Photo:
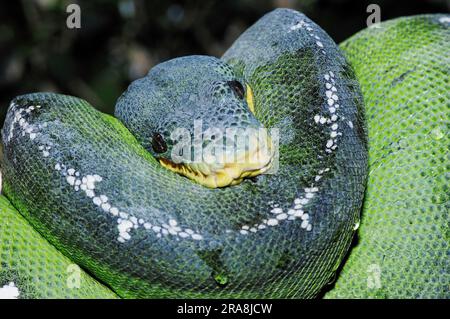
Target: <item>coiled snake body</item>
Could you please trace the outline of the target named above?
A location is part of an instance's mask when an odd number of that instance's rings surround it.
[[[100,113],[82,99],[50,93],[39,93],[20,96],[11,102],[2,132],[4,154],[2,163],[3,191],[14,206],[38,232],[73,262],[87,270],[121,297],[198,297],[303,298],[317,296],[323,287],[332,280],[350,244],[359,223],[367,172],[367,144],[363,102],[358,83],[351,67],[339,49],[323,30],[302,14],[291,10],[280,9],[266,15],[244,33],[220,59],[202,56],[183,57],[163,63],[152,69],[146,77],[133,83],[116,104],[116,118]],[[175,165],[168,156],[174,146],[170,141],[170,134],[177,127],[183,127],[193,135],[195,122],[200,120],[205,128],[275,128],[279,130],[277,171],[273,174],[259,174],[275,162],[273,157],[253,167],[230,165]],[[56,287],[43,296],[110,297],[112,293],[81,271],[82,284],[73,290],[66,282],[67,272],[51,275]],[[0,279],[17,282],[25,297],[42,296],[42,283],[33,283],[33,279],[51,271],[46,269],[22,271],[14,262],[1,266]],[[50,247],[48,253],[59,271],[71,263]],[[30,227],[7,213],[14,209],[2,198],[5,214],[13,227]],[[28,262],[27,256],[16,252],[16,259]],[[45,260],[45,268],[53,263],[40,256],[34,260]]]

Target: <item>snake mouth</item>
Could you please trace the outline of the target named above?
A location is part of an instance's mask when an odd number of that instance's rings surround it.
[[[230,155],[225,155],[224,158],[228,159],[232,158],[231,160],[219,161],[213,157],[209,156],[203,156],[204,161],[199,163],[192,162],[190,163],[176,163],[166,158],[159,158],[160,164],[167,169],[184,176],[200,184],[209,188],[219,188],[239,184],[246,178],[250,178],[267,172],[272,166],[274,155],[272,140],[268,136],[264,141],[252,136],[251,141],[253,142],[247,150]]]

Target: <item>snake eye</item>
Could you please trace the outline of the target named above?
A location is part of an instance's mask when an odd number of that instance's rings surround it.
[[[160,133],[154,133],[153,137],[152,138],[152,146],[153,150],[157,153],[163,153],[167,151],[167,145]]]
[[[235,94],[238,98],[243,99],[244,97],[245,91],[243,86],[239,81],[235,80],[231,81],[228,81],[228,84],[231,88]]]

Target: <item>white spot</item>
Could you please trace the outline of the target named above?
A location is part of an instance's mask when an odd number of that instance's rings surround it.
[[[170,228],[172,229],[176,232],[180,232],[183,230],[179,227],[174,227]]]
[[[124,239],[127,240],[131,239],[131,237],[129,233],[125,232],[122,233],[121,232],[119,236]]]
[[[319,41],[316,42],[316,43],[319,47],[323,48],[323,44]]]
[[[181,238],[185,238],[190,237],[188,236],[190,235],[185,232],[181,232],[178,234]]]
[[[279,214],[283,212],[284,211],[280,208],[273,208],[271,211],[271,213],[275,214]]]
[[[75,177],[71,176],[67,176],[66,179],[68,183],[72,186],[75,184]]]
[[[118,215],[119,211],[117,207],[111,207],[109,212],[113,215],[116,216]]]
[[[304,27],[302,26],[308,26],[309,24],[302,20],[300,21],[294,25],[293,24],[290,28],[290,31],[294,31],[299,29],[302,28]]]
[[[19,297],[20,293],[19,289],[16,287],[14,282],[10,282],[8,285],[4,285],[1,289],[0,287],[0,299],[16,299]]]
[[[132,216],[131,218],[130,216],[130,221],[135,225],[139,224],[138,223],[138,221],[136,217]]]
[[[95,195],[94,191],[90,190],[86,190],[86,196],[90,198],[93,198]],[[84,185],[79,186],[83,189],[83,186],[86,186]]]
[[[353,124],[352,121],[348,121],[348,126],[351,128],[353,128]]]
[[[131,221],[127,220],[123,220],[118,224],[117,228],[118,227],[120,233],[126,232],[130,230],[133,226],[133,223]]]
[[[446,17],[441,17],[439,20],[439,22],[444,23],[450,23],[450,16],[444,16]]]
[[[177,221],[174,219],[170,219],[169,221],[169,225],[173,227],[177,226]]]
[[[144,225],[143,225],[145,229],[148,229],[146,230],[151,229],[152,225],[151,223],[144,223]]]
[[[309,201],[309,199],[304,199],[303,197],[300,201],[300,202],[302,205],[306,205]]]
[[[108,203],[103,203],[101,206],[101,207],[105,212],[109,212],[109,211],[111,207],[112,206]]]
[[[271,226],[275,226],[279,224],[277,223],[279,223],[277,219],[269,219],[267,222],[268,225]]]
[[[87,179],[86,184],[85,182],[87,189],[93,190],[94,189],[95,189],[94,181],[89,179]]]
[[[199,234],[194,234],[190,236],[195,240],[202,240],[203,238],[204,237]]]
[[[101,199],[98,197],[94,197],[93,199],[93,203],[98,206],[100,206],[102,203]]]
[[[296,210],[293,216],[296,217],[302,217],[304,213],[302,210]]]
[[[177,235],[177,231],[173,228],[169,228],[168,231],[171,235]]]
[[[279,220],[282,220],[287,219],[288,215],[285,213],[283,213],[278,215],[275,217]]]
[[[161,231],[161,227],[157,226],[153,226],[152,229],[154,232],[160,232]]]
[[[327,100],[328,105],[331,106],[334,104],[334,100],[330,98]]]
[[[318,123],[321,117],[319,115],[315,115],[314,117],[314,121],[317,123]]]

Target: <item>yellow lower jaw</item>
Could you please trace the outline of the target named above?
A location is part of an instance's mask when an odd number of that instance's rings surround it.
[[[255,114],[255,110],[253,94],[251,87],[247,84],[246,85],[246,101],[249,107],[250,111],[254,114]]]
[[[237,163],[225,164],[224,167],[216,170],[207,175],[193,169],[188,164],[177,164],[165,159],[160,159],[161,165],[166,168],[181,175],[185,176],[208,188],[217,188],[240,184],[244,178],[253,177],[261,174],[265,172],[270,168],[271,160],[269,160],[267,164],[259,168],[250,168],[244,163]]]

